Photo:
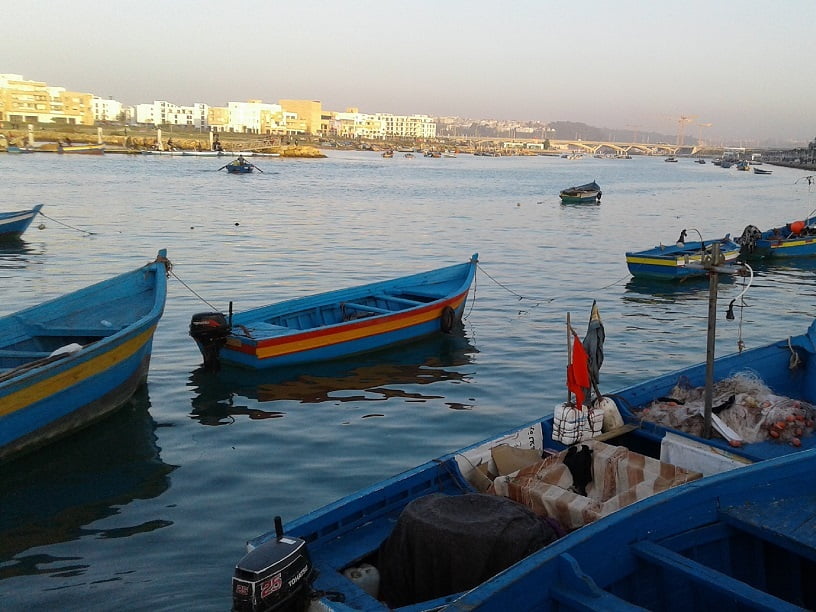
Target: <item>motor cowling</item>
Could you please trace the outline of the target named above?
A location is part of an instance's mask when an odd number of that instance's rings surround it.
[[[226,343],[227,338],[231,332],[231,327],[225,315],[218,312],[195,313],[191,318],[189,334],[196,342],[203,355],[205,369],[217,371],[220,367],[219,355],[220,351]]]
[[[305,541],[301,538],[284,535],[281,528],[280,517],[276,517],[276,537],[263,543],[245,555],[236,566],[232,582],[233,611],[238,612],[284,611],[291,612],[305,610],[310,592],[309,586],[314,578],[314,571]]]

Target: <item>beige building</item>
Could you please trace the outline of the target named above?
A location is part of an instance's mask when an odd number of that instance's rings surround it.
[[[321,101],[281,99],[279,102],[285,113],[293,113],[299,125],[295,126],[290,126],[294,129],[289,133],[303,133],[314,135],[321,133],[322,119],[323,114]],[[287,119],[287,128],[291,122]]]
[[[15,123],[53,123],[83,125],[94,125],[94,117],[93,94],[67,91],[66,88],[49,86],[43,82],[25,80],[22,75],[12,74],[0,74],[0,121],[7,121]]]

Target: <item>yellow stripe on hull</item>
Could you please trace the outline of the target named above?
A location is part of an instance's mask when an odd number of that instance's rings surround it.
[[[94,358],[28,387],[4,397],[0,403],[0,416],[4,416],[26,407],[65,390],[72,386],[112,367],[136,354],[152,337],[156,328],[155,325],[144,332],[122,344]]]
[[[412,327],[440,318],[443,307],[431,311],[420,313],[393,321],[385,321],[359,328],[340,330],[336,333],[317,336],[312,337],[267,347],[259,347],[255,352],[255,356],[259,359],[268,359],[287,354],[306,351],[322,347],[360,339]],[[463,303],[464,298],[449,304],[455,310]]]

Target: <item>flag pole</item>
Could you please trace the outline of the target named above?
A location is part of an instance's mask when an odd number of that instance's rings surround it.
[[[568,312],[566,316],[566,325],[567,347],[567,352],[568,356],[566,377],[567,385],[567,404],[569,404],[571,400],[571,394],[569,388],[569,368],[572,362],[572,346],[570,334],[571,329],[570,318],[570,313]]]

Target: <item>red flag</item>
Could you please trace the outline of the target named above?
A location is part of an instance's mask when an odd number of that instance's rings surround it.
[[[580,409],[583,405],[585,390],[590,388],[590,382],[588,364],[588,356],[578,336],[574,334],[573,343],[572,360],[567,369],[567,387],[569,391],[575,394],[576,403],[576,407]]]

